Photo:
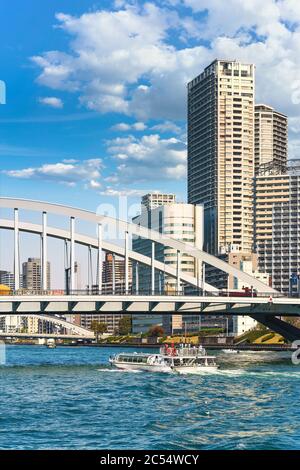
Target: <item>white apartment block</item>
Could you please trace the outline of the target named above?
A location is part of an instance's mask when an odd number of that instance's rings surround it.
[[[288,149],[288,121],[287,116],[275,110],[270,106],[263,104],[259,104],[255,106],[255,171],[259,171],[259,165],[273,162],[278,165],[286,166]]]
[[[300,221],[300,166],[298,161],[290,161],[287,173],[282,173],[282,167],[277,165],[261,165],[259,171],[254,180],[255,200],[255,248],[258,255],[258,271],[268,273],[271,279],[272,287],[288,295],[291,290],[298,293],[299,289],[297,283],[291,286],[291,278],[300,274],[300,235],[299,231]]]

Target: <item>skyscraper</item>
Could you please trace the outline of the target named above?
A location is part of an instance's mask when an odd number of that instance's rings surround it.
[[[255,105],[255,172],[259,171],[259,165],[273,162],[278,165],[286,166],[287,162],[288,142],[288,121],[287,116],[275,110],[270,106],[262,104]]]
[[[254,109],[255,67],[251,64],[243,64],[237,61],[221,60],[215,60],[198,76],[188,84],[188,202],[194,204],[204,204],[205,212],[205,222],[204,249],[216,255],[227,252],[229,246],[233,244],[244,252],[251,252],[253,240],[253,192],[252,181],[254,174]]]
[[[41,277],[41,260],[38,258],[28,258],[28,261],[23,263],[23,288],[29,290],[42,290]],[[50,290],[50,262],[47,262],[47,289]]]

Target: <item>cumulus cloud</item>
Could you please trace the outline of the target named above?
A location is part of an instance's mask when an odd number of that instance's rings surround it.
[[[54,97],[45,97],[43,98],[39,98],[39,102],[42,104],[55,108],[59,108],[59,109],[63,108],[63,102],[60,98]]]
[[[138,196],[150,190],[149,185],[153,186],[154,182],[162,182],[166,180],[183,180],[186,176],[186,143],[177,137],[162,138],[159,134],[152,134],[139,137],[132,135],[120,137],[106,141],[107,151],[106,161],[110,160],[109,165],[104,165],[103,160],[98,158],[83,160],[78,160],[70,158],[53,163],[45,163],[39,166],[10,170],[4,170],[3,173],[13,178],[22,179],[36,179],[54,182],[72,187],[78,186],[95,191],[102,195],[125,195]],[[138,189],[142,184],[144,189]]]
[[[147,129],[147,125],[145,123],[141,122],[136,122],[132,124],[122,122],[117,124],[112,127],[112,130],[116,131],[120,131],[123,132],[132,130],[139,131],[143,131]]]
[[[173,122],[170,121],[166,121],[159,124],[157,124],[151,127],[151,130],[160,132],[161,133],[167,133],[178,134],[182,132],[182,129],[177,125]]]
[[[98,11],[77,17],[60,13],[57,17],[60,28],[72,37],[69,53],[58,51],[47,51],[41,55],[32,57],[33,62],[41,69],[38,82],[53,89],[66,90],[79,93],[80,103],[90,109],[102,112],[115,112],[137,116],[139,120],[152,118],[182,119],[185,111],[185,84],[187,80],[200,71],[202,65],[208,61],[211,53],[204,47],[199,46],[178,51],[169,41],[169,31],[183,28],[182,20],[174,10],[162,8],[149,2],[141,6],[126,4],[116,11]]]
[[[38,82],[54,90],[63,90],[77,94],[81,105],[91,110],[102,113],[113,112],[126,116],[111,129],[125,134],[107,142],[109,155],[115,167],[100,184],[99,177],[84,178],[86,186],[104,192],[120,192],[134,182],[152,182],[158,179],[185,179],[186,165],[186,149],[185,138],[179,138],[184,131],[181,121],[186,120],[186,83],[198,74],[215,58],[234,59],[256,64],[256,102],[264,102],[289,115],[291,135],[290,151],[292,156],[299,156],[300,102],[300,10],[298,0],[265,0],[262,7],[261,0],[227,0],[225,9],[223,0],[161,0],[145,2],[116,0],[112,11],[101,10],[83,14],[77,17],[61,13],[57,15],[58,27],[70,38],[68,52],[58,51],[47,51],[32,58],[39,71]],[[136,136],[135,131],[147,131],[150,135]],[[27,175],[33,170],[36,178],[38,169],[26,168]]]
[[[31,58],[40,69],[39,82],[53,89],[66,90],[78,93],[80,102],[89,109],[103,112],[116,112],[135,116],[142,122],[151,118],[163,120],[184,120],[186,116],[186,83],[195,76],[216,57],[235,58],[257,64],[257,96],[259,101],[267,102],[292,115],[300,115],[298,107],[293,101],[300,76],[300,12],[298,0],[265,0],[262,9],[260,0],[228,0],[224,9],[224,0],[162,0],[144,3],[119,1],[115,3],[115,9],[111,11],[102,10],[84,14],[78,17],[60,13],[56,16],[60,27],[71,38],[69,52],[49,51]],[[171,41],[175,34],[177,41]]]
[[[101,176],[101,172],[103,165],[101,159],[96,158],[81,161],[73,160],[75,159],[64,160],[60,162],[52,163],[46,163],[38,167],[32,167],[15,170],[2,171],[7,175],[14,178],[25,179],[37,179],[55,182],[64,184],[68,186],[75,186],[79,183],[84,183],[86,187],[95,188],[100,188],[101,184],[99,180]]]
[[[122,189],[118,189],[111,187],[107,187],[104,191],[100,191],[100,195],[106,196],[121,197],[119,196],[136,197],[140,197],[144,195],[145,193],[150,192],[160,192],[149,189],[134,189],[128,188]]]
[[[152,134],[150,135],[145,135],[141,138],[137,138],[131,135],[123,138],[119,137],[108,142],[108,151],[117,163],[117,172],[113,175],[115,184],[121,180],[124,184],[135,182],[148,182],[157,180],[172,179],[183,179],[186,174],[186,144],[177,138],[162,139],[158,134]]]

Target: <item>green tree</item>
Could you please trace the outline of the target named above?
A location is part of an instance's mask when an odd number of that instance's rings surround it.
[[[153,337],[159,337],[164,335],[164,330],[161,326],[157,325],[153,326],[148,330],[148,336]]]
[[[97,321],[98,320],[93,320],[91,324],[91,330],[95,333],[96,339],[97,343],[100,335],[106,332],[107,332],[107,327],[106,323]]]
[[[117,331],[119,335],[125,336],[131,333],[132,331],[132,320],[130,315],[126,315],[122,317],[119,322],[118,331]]]

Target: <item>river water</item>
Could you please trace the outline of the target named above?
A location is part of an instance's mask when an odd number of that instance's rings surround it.
[[[235,355],[217,353],[221,370],[212,374],[181,376],[169,374],[118,371],[108,366],[108,357],[119,350],[115,348],[78,347],[59,347],[52,350],[42,346],[6,346],[6,365],[0,367],[0,449],[9,449],[178,449],[300,449],[300,410],[298,393],[300,389],[300,366],[293,365],[289,353],[243,353]]]

